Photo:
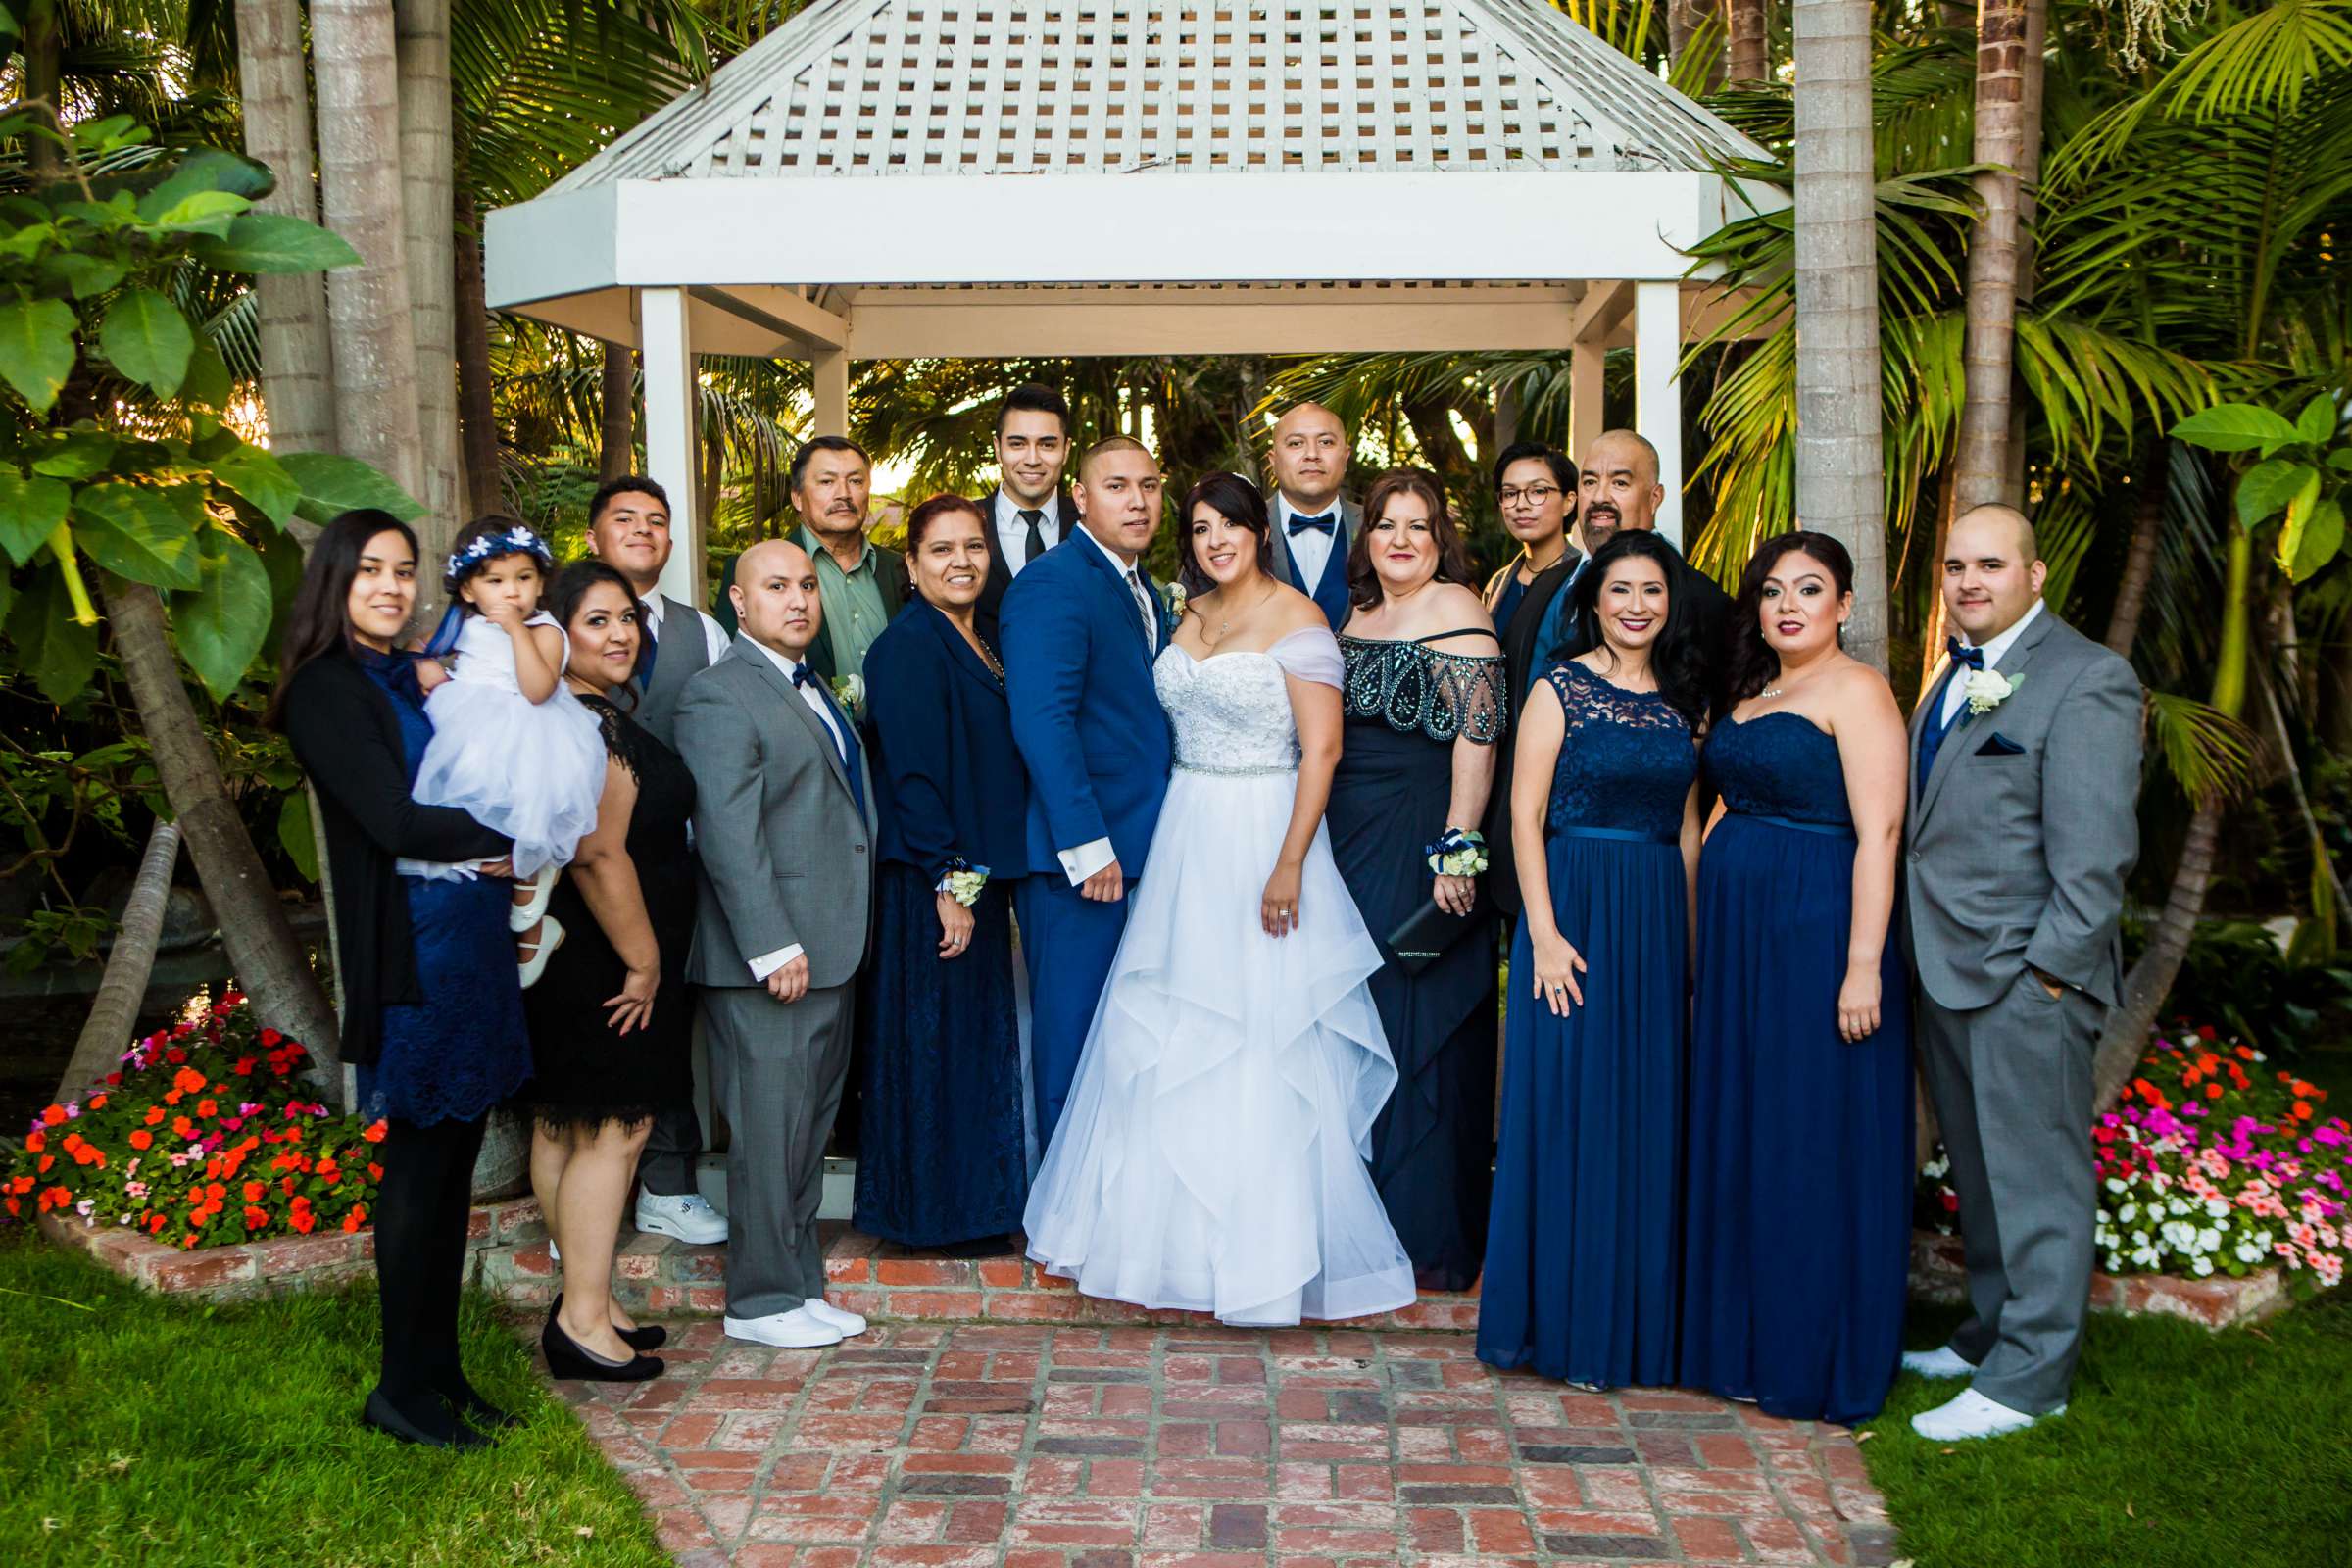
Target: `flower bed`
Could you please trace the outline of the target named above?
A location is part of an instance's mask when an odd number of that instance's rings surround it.
[[[2271,1068],[2262,1053],[2203,1029],[2154,1039],[2114,1109],[2098,1117],[2090,1132],[2100,1189],[2095,1233],[2102,1272],[2110,1276],[2159,1275],[2190,1280],[2242,1279],[2281,1266],[2290,1284],[2305,1290],[2330,1288],[2341,1282],[2352,1234],[2346,1223],[2347,1185],[2352,1183],[2352,1125],[2323,1112],[2327,1093],[2291,1073]],[[1922,1174],[1919,1223],[1925,1229],[1951,1235],[1958,1201],[1947,1182],[1948,1164],[1940,1149]]]
[[[362,1231],[381,1169],[373,1155],[384,1126],[335,1114],[313,1097],[301,1076],[310,1056],[305,1047],[258,1024],[240,996],[230,992],[206,1010],[136,1043],[115,1070],[76,1101],[47,1106],[19,1147],[0,1153],[0,1211],[10,1223],[50,1215],[87,1227],[124,1229],[160,1245],[187,1250],[280,1238]]]

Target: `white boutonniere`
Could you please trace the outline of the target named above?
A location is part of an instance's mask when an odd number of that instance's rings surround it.
[[[1973,715],[1981,715],[1990,711],[2014,694],[2023,682],[2023,676],[2009,677],[1994,669],[1986,668],[1970,671],[1964,686],[1968,712]]]
[[[865,685],[860,675],[854,673],[832,676],[829,683],[831,692],[837,703],[846,708],[854,710],[861,709],[865,698]]]
[[[1170,616],[1180,620],[1185,615],[1189,596],[1181,581],[1170,580],[1161,586],[1161,595]]]

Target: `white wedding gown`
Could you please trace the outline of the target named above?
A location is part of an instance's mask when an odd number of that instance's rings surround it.
[[[1304,864],[1298,927],[1280,940],[1263,932],[1259,902],[1291,821],[1299,750],[1284,674],[1340,687],[1344,668],[1336,640],[1321,626],[1291,634],[1270,650],[1195,659],[1172,645],[1157,660],[1153,679],[1174,732],[1176,766],[1113,965],[1059,1123],[1033,1183],[1025,1218],[1030,1256],[1091,1297],[1211,1312],[1228,1324],[1258,1326],[1367,1315],[1406,1306],[1415,1298],[1414,1273],[1365,1167],[1373,1122],[1398,1078],[1365,981],[1382,960],[1331,858],[1327,830],[1319,824]]]

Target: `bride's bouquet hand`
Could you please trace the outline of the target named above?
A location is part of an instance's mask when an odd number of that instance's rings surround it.
[[[1556,932],[1548,935],[1530,933],[1535,973],[1533,994],[1546,1003],[1554,1016],[1567,1017],[1573,1006],[1585,1005],[1577,976],[1589,967],[1576,949]]]
[[[1280,938],[1297,928],[1302,877],[1302,866],[1279,861],[1266,885],[1261,901],[1261,921],[1264,931],[1271,937]]]

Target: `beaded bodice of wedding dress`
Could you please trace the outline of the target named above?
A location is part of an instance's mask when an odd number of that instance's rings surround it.
[[[1285,637],[1263,652],[1233,652],[1198,660],[1174,643],[1155,662],[1154,682],[1173,733],[1176,766],[1190,771],[1220,774],[1282,773],[1296,769],[1300,750],[1286,678],[1289,673],[1338,686],[1342,667],[1336,641],[1321,628],[1306,628]]]

